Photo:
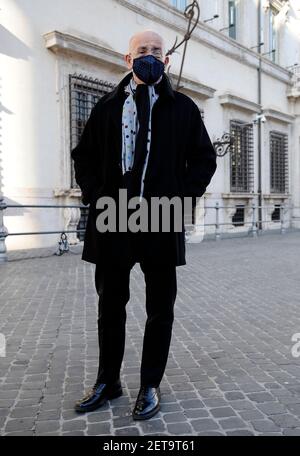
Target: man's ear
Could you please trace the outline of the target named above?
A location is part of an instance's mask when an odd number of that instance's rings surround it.
[[[133,60],[131,55],[130,54],[126,54],[124,57],[124,59],[128,69],[131,69],[132,68]]]

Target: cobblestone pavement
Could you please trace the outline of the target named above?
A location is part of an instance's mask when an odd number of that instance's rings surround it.
[[[139,388],[139,372],[143,332],[146,315],[144,301],[144,280],[140,267],[137,263],[131,271],[131,297],[127,307],[127,327],[126,346],[121,378],[124,390],[124,395],[111,401],[96,411],[80,416],[73,410],[74,404],[95,381],[98,360],[97,317],[97,297],[94,285],[94,265],[82,261],[79,254],[19,259],[18,255],[11,254],[10,261],[0,267],[0,332],[7,336],[6,357],[0,357],[0,435],[265,435],[300,435],[300,358],[292,356],[292,335],[300,332],[300,231],[283,234],[261,235],[257,238],[243,238],[205,241],[199,244],[187,244],[187,265],[177,268],[178,286],[173,333],[167,367],[161,386],[161,411],[148,421],[136,422],[130,416]]]

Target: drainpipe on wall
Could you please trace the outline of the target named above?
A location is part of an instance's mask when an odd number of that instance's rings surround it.
[[[261,117],[259,117],[257,125],[258,143],[258,207],[258,230],[262,230],[262,189],[261,168],[262,170],[261,163],[261,142],[262,144],[261,137]],[[262,99],[261,94],[261,81],[262,77],[261,64],[261,47],[260,43],[264,41],[261,35],[261,0],[258,0],[258,49],[259,56],[258,77],[258,103],[260,107],[260,114],[262,114],[262,107],[261,103]]]

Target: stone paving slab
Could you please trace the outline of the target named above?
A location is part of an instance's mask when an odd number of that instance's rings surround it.
[[[166,372],[161,384],[161,411],[148,421],[136,422],[130,416],[139,388],[139,373],[144,326],[146,317],[144,279],[139,264],[135,265],[131,273],[131,296],[127,308],[127,328],[126,345],[121,377],[124,394],[91,413],[79,415],[73,410],[74,404],[94,382],[98,366],[97,311],[97,297],[94,285],[94,265],[80,260],[81,249],[72,247],[72,252],[59,256],[41,249],[36,257],[31,251],[10,253],[8,263],[0,265],[0,332],[6,336],[6,357],[0,357],[0,435],[213,435],[300,435],[300,358],[292,356],[292,335],[300,332],[300,231],[283,234],[262,235],[257,238],[224,239],[220,241],[206,240],[199,244],[187,244],[187,265],[177,268],[178,286],[173,334]]]

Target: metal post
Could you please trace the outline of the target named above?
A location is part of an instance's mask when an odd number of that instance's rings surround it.
[[[216,212],[216,221],[215,228],[216,226],[215,233],[215,240],[218,241],[222,238],[220,238],[220,233],[219,216],[219,202],[216,202],[215,206]]]
[[[280,204],[280,214],[281,230],[281,234],[285,234],[286,229],[285,231],[284,220],[284,204]]]
[[[4,211],[7,207],[3,200],[3,196],[0,190],[0,264],[5,262],[8,261],[6,245],[5,243],[5,239],[8,233],[8,231],[4,225]]]
[[[255,208],[256,210],[255,203],[252,203],[252,228],[251,232],[253,237],[257,237],[257,232],[256,219]]]

